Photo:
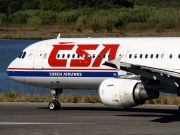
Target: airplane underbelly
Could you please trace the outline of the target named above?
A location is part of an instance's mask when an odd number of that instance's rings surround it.
[[[20,70],[18,71],[8,71],[9,76],[11,76],[14,80],[24,84],[27,85],[41,87],[47,88],[51,88],[74,89],[98,89],[99,86],[102,81],[108,78],[111,78],[118,77],[118,72],[116,71],[59,71],[39,70]]]
[[[40,78],[34,77],[25,77],[24,80],[26,80],[26,85],[41,87],[48,88],[53,88],[70,89],[98,89],[98,88],[100,84],[103,80],[108,79],[105,77],[94,78],[90,77],[82,77],[80,78],[76,77],[72,78],[68,77],[67,78],[59,77],[45,77],[47,78],[41,77]]]

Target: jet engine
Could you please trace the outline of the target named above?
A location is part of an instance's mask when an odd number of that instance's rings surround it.
[[[136,80],[124,79],[111,78],[105,80],[100,84],[98,92],[99,92],[100,100],[101,98],[102,103],[110,107],[116,107],[114,108],[122,107],[126,107],[126,108],[135,106],[139,105],[144,104],[146,100],[154,99],[159,97],[159,91],[146,88],[145,87],[140,81]]]

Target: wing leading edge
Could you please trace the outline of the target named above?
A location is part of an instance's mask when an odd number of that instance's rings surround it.
[[[117,69],[122,70],[129,72],[134,73],[134,74],[147,79],[157,80],[166,84],[177,88],[177,95],[180,96],[179,84],[180,84],[179,80],[180,76],[180,73],[168,70],[155,68],[151,67],[147,67],[147,66],[131,64],[132,63],[121,62],[121,58],[123,57],[119,57],[112,61],[107,61],[102,65],[104,65],[117,68]]]

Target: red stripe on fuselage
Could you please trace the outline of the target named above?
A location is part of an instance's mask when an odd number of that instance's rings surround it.
[[[43,69],[40,69],[40,70],[107,70],[108,71],[108,70],[116,70],[116,68],[110,68],[110,69],[102,69],[102,68],[97,68],[95,69],[95,68],[87,68],[85,69],[85,68],[78,68],[78,69],[77,68],[43,68]],[[33,68],[8,68],[7,70],[37,70]],[[39,69],[38,70],[39,70]]]

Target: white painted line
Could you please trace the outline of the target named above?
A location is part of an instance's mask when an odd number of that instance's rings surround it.
[[[96,124],[94,123],[42,123],[36,122],[38,123],[34,122],[0,122],[0,125],[76,125],[89,124]]]

